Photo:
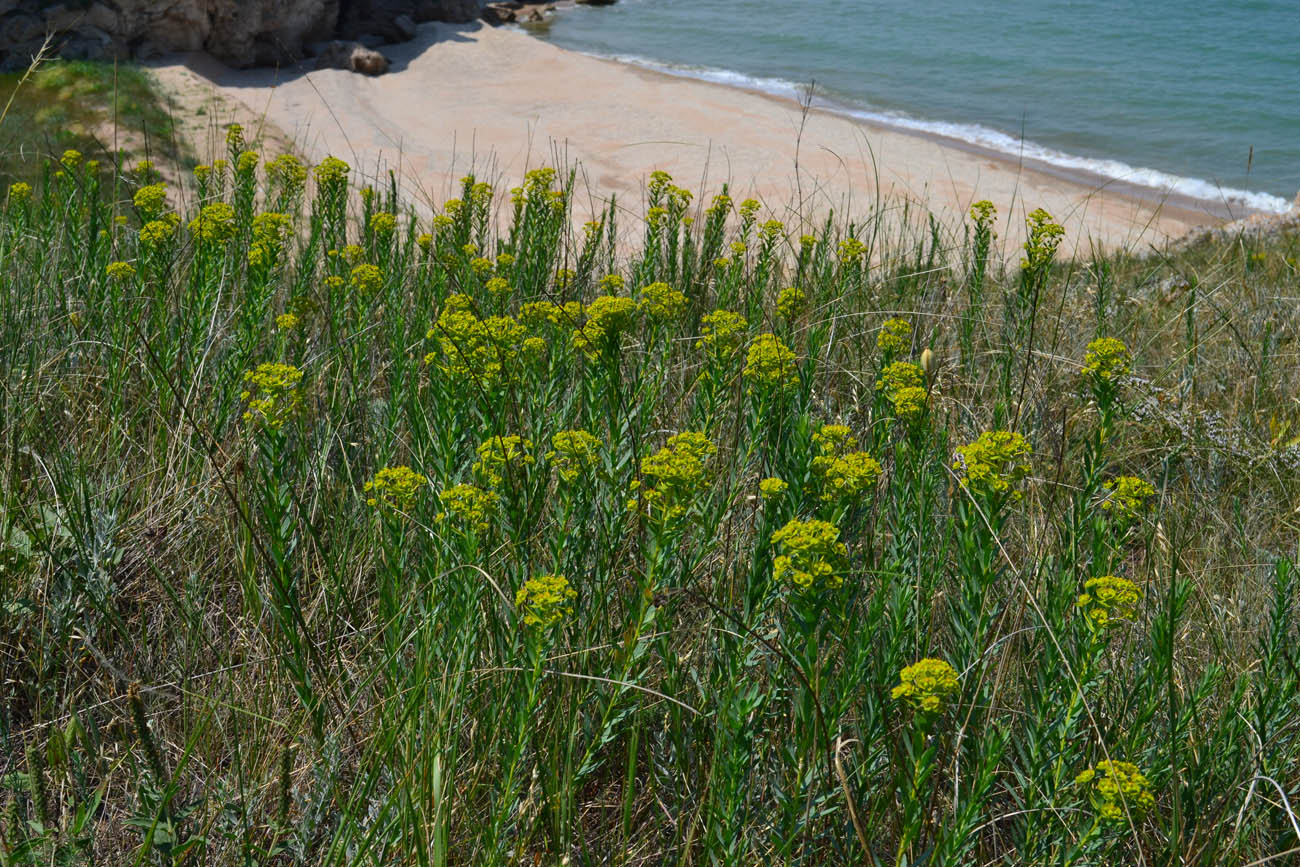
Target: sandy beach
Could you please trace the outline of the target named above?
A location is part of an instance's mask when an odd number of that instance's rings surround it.
[[[922,224],[928,210],[949,227],[958,227],[972,202],[989,198],[1001,212],[1000,237],[1007,247],[1021,242],[1024,213],[1042,206],[1066,226],[1073,249],[1087,251],[1094,244],[1143,250],[1228,216],[1211,203],[1163,198],[1152,192],[1008,159],[958,143],[866,123],[769,95],[675,76],[560,49],[515,28],[426,24],[415,41],[385,47],[392,70],[376,79],[337,70],[232,70],[202,56],[172,57],[153,66],[161,82],[174,93],[182,112],[198,104],[212,107],[200,117],[180,118],[183,127],[212,130],[229,118],[263,127],[270,140],[290,141],[313,162],[332,154],[354,165],[354,179],[385,179],[391,169],[407,193],[431,209],[455,192],[458,179],[470,172],[506,187],[518,182],[527,168],[564,164],[579,169],[575,218],[586,219],[610,194],[639,208],[644,181],[653,170],[666,170],[682,185],[711,196],[726,181],[734,198],[753,196],[790,227],[819,222],[830,209],[860,221],[882,212],[896,223]]]

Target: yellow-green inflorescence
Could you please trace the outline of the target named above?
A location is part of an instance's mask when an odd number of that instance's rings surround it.
[[[592,358],[605,348],[617,350],[622,333],[630,329],[636,321],[637,305],[631,298],[612,296],[601,296],[594,299],[585,309],[586,321],[572,333],[572,345]]]
[[[799,590],[834,589],[842,586],[847,547],[840,539],[840,530],[831,522],[815,519],[806,521],[794,519],[772,534],[771,541],[778,553],[773,562],[773,573],[776,580],[788,582]]]
[[[1054,220],[1046,210],[1039,208],[1031,212],[1026,219],[1027,239],[1024,246],[1025,258],[1021,264],[1024,271],[1035,271],[1043,268],[1050,264],[1064,236],[1064,228]]]
[[[1143,815],[1154,807],[1155,799],[1150,782],[1135,764],[1123,761],[1104,760],[1076,776],[1075,783],[1086,788],[1089,799],[1100,818],[1110,822],[1123,822],[1129,813],[1136,817]]]
[[[235,212],[231,205],[224,202],[214,202],[201,208],[198,216],[189,225],[191,233],[201,241],[210,243],[223,242],[233,237],[236,231]]]
[[[900,673],[900,683],[893,688],[891,695],[893,699],[904,702],[915,711],[929,715],[936,715],[942,712],[959,689],[959,682],[957,674],[950,664],[941,659],[927,658],[902,669]]]
[[[717,309],[701,318],[702,336],[697,342],[697,348],[705,349],[712,354],[720,358],[730,357],[743,344],[748,323],[744,317],[737,313],[723,309]]]
[[[510,364],[521,351],[528,330],[509,316],[495,316],[481,321],[470,309],[472,300],[464,294],[453,294],[446,299],[443,310],[427,338],[437,340],[441,353],[430,352],[424,358],[426,365],[438,362],[441,369],[453,378],[469,378],[489,386],[510,374]]]
[[[663,282],[656,282],[643,287],[640,292],[641,298],[639,307],[652,321],[665,322],[679,318],[686,311],[687,299],[684,293]]]
[[[303,402],[298,387],[303,380],[303,371],[290,364],[281,364],[269,360],[244,374],[244,389],[238,398],[249,405],[243,416],[244,421],[260,425],[269,430],[279,430]]]
[[[856,451],[857,440],[845,425],[823,425],[813,437],[813,441],[821,453],[812,459],[812,470],[822,481],[821,499],[826,502],[853,501],[874,487],[882,473],[881,465],[866,452]]]
[[[1111,512],[1117,516],[1131,519],[1139,516],[1149,508],[1149,499],[1155,495],[1155,488],[1145,480],[1132,476],[1121,476],[1107,482],[1103,485],[1106,495],[1101,504],[1102,509]]]
[[[350,286],[362,297],[369,297],[375,294],[384,283],[384,275],[381,269],[373,264],[363,263],[352,268],[350,275]]]
[[[477,447],[476,452],[478,459],[473,466],[474,473],[492,487],[498,486],[507,478],[518,481],[535,460],[532,454],[533,444],[529,439],[516,435],[494,436],[486,440]]]
[[[116,281],[124,281],[129,279],[136,274],[136,270],[129,262],[121,261],[110,262],[106,267],[105,272],[108,277]]]
[[[159,182],[140,187],[133,196],[133,203],[144,221],[158,219],[165,212],[167,203],[167,188],[165,183]]]
[[[885,393],[892,402],[897,393],[906,388],[924,387],[925,383],[924,371],[918,366],[910,362],[902,361],[889,363],[881,372],[880,377],[876,382],[876,389]]]
[[[771,502],[779,498],[788,490],[789,484],[780,478],[772,477],[763,479],[759,483],[760,496],[763,502]]]
[[[1097,631],[1106,631],[1136,618],[1138,604],[1141,598],[1141,591],[1134,582],[1111,574],[1086,580],[1084,587],[1085,592],[1079,596],[1077,603],[1092,628]]]
[[[599,465],[603,448],[602,441],[586,429],[559,431],[551,437],[552,450],[547,452],[546,460],[556,467],[556,472],[562,481],[571,483],[588,474]]]
[[[925,387],[909,386],[896,390],[891,397],[895,416],[900,420],[910,425],[915,425],[924,417],[928,403],[929,395]]]
[[[1094,388],[1112,390],[1118,387],[1123,379],[1131,372],[1132,358],[1131,354],[1123,342],[1115,338],[1099,338],[1089,343],[1086,350],[1082,375],[1093,384]]]
[[[884,322],[877,336],[877,348],[882,352],[889,355],[898,355],[907,351],[911,346],[912,327],[907,320],[900,318],[891,318]]]
[[[792,320],[798,317],[807,309],[808,303],[806,293],[799,287],[788,287],[779,293],[776,306],[778,316],[787,320]]]
[[[459,484],[441,491],[439,496],[443,510],[437,514],[436,520],[441,523],[454,520],[473,530],[482,532],[487,530],[499,504],[499,496],[495,491],[487,490],[471,484]]]
[[[367,495],[367,505],[373,507],[386,506],[401,511],[408,511],[427,484],[427,478],[409,467],[403,465],[381,468],[372,480],[365,483],[364,490]]]
[[[748,383],[751,391],[758,388],[776,391],[783,391],[793,386],[797,380],[797,369],[794,352],[778,337],[771,333],[764,333],[757,336],[750,345],[744,370],[744,376]]]
[[[545,574],[530,578],[516,593],[515,604],[522,617],[523,625],[545,631],[573,614],[572,604],[577,594],[563,574]]]
[[[641,461],[641,474],[646,481],[641,497],[651,517],[670,520],[683,516],[712,480],[711,462],[718,448],[703,432],[685,431],[669,438],[664,448]],[[629,508],[637,508],[637,499],[629,500]],[[633,492],[640,489],[639,483],[633,482]]]
[[[303,375],[302,371],[295,366],[279,363],[264,363],[244,374],[244,388],[240,398],[247,403],[247,409],[243,416],[245,422],[259,425],[271,430],[278,430],[297,410],[302,402],[299,388]]]
[[[972,491],[996,495],[1011,494],[1015,499],[1021,495],[1013,490],[1015,485],[1030,473],[1029,459],[1032,453],[1031,447],[1021,434],[1007,431],[992,431],[983,433],[973,442],[957,448],[957,458],[952,467],[961,475],[961,484]]]

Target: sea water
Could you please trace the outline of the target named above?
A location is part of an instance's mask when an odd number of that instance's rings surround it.
[[[1247,209],[1284,212],[1300,188],[1300,0],[787,0],[621,0],[615,6],[568,8],[536,33],[560,46],[690,76],[799,98],[812,82],[815,103],[867,119],[959,139],[1004,153]]]

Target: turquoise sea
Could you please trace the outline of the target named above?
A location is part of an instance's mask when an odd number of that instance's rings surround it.
[[[1300,188],[1300,0],[846,0],[620,0],[615,6],[565,9],[538,35],[563,47],[710,80],[794,96],[811,81],[820,104],[867,118],[961,139],[974,144],[1156,188],[1260,210],[1285,210]]]

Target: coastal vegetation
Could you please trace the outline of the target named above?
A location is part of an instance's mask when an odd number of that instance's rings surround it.
[[[652,175],[641,203],[609,202],[580,224],[571,171],[537,167],[513,190],[471,175],[431,216],[341,160],[266,159],[232,126],[225,155],[169,185],[150,162],[95,166],[71,148],[6,189],[0,229],[0,863],[385,864],[1282,864],[1300,852],[1300,694],[1295,557],[1300,462],[1296,298],[1300,238],[1282,231],[1159,250],[1059,254],[1064,233],[1051,214],[975,203],[962,226],[900,217],[888,201],[853,216],[805,214]],[[1023,218],[1027,243],[1005,255],[998,235]]]

